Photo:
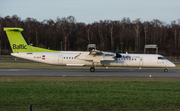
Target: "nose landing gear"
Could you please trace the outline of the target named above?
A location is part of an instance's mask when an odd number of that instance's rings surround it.
[[[167,68],[163,70],[165,71],[163,72],[168,72],[168,68]]]

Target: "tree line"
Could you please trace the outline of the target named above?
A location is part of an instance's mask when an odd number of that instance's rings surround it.
[[[80,22],[76,22],[75,17],[71,16],[59,18],[58,16],[56,20],[51,20],[51,19],[40,22],[33,18],[26,18],[25,20],[21,20],[21,18],[16,15],[12,16],[0,17],[0,33],[1,49],[1,53],[7,53],[7,51],[11,50],[10,47],[9,42],[5,33],[3,30],[4,27],[19,27],[25,29],[22,33],[28,43],[38,47],[47,48],[55,50],[61,50],[61,44],[63,50],[68,51],[78,51],[76,50],[82,51],[87,50],[87,44],[96,44],[97,49],[105,51],[115,51],[117,46],[120,48],[123,48],[123,52],[138,53],[143,53],[145,44],[157,44],[160,54],[173,54],[178,55],[180,51],[180,19],[176,21],[172,21],[170,25],[157,19],[150,21],[146,21],[142,22],[141,19],[138,19],[131,21],[130,18],[122,18],[122,20],[113,21],[111,20],[106,20],[92,23],[88,24]]]

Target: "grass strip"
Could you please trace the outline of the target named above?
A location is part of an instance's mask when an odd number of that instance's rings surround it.
[[[170,79],[166,78],[162,79],[158,78],[90,78],[86,77],[80,78],[56,77],[0,77],[0,110],[5,111],[28,111],[29,105],[33,103],[34,111],[81,111],[109,111],[125,110],[129,111],[134,110],[146,110],[158,111],[160,110],[167,111],[171,110],[180,111],[180,89],[179,85],[180,83],[180,79]]]

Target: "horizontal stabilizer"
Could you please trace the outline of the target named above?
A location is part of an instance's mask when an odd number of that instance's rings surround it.
[[[22,32],[24,30],[21,28],[4,28],[4,31],[17,31]]]

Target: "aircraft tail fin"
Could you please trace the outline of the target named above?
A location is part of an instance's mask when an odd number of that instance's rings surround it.
[[[18,52],[32,52],[32,50],[23,37],[21,33],[23,30],[22,28],[4,28],[4,31],[6,31],[7,36],[10,43],[11,48],[13,52],[13,53]]]
[[[57,52],[59,51],[50,50],[41,48],[35,47],[28,45],[21,33],[23,30],[22,28],[4,28],[5,33],[6,32],[8,39],[10,43],[11,48],[14,54],[15,53],[20,52],[25,52],[23,53],[28,52]]]

